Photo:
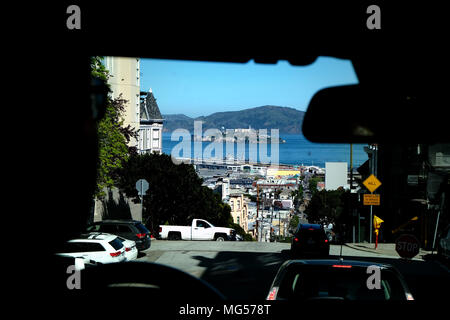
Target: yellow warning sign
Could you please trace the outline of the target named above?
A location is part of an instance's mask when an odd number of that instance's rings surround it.
[[[374,192],[381,184],[381,183],[372,173],[363,183],[370,192]]]
[[[379,229],[381,227],[381,223],[382,223],[385,221],[375,215],[374,216],[373,221],[373,225],[375,229]]]
[[[364,194],[363,197],[363,205],[380,205],[380,195],[378,194]]]

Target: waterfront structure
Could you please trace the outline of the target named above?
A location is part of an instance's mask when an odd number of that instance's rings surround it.
[[[282,177],[295,176],[299,176],[301,175],[301,171],[299,170],[295,170],[291,168],[282,168],[274,167],[271,167],[267,168],[266,176],[269,177]]]

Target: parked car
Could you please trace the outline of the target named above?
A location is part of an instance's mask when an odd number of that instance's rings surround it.
[[[439,256],[446,259],[450,259],[450,225],[444,229],[444,230],[437,244],[437,252]]]
[[[335,234],[333,230],[332,229],[324,228],[324,230],[326,234],[328,240],[331,244],[334,240],[335,242]]]
[[[200,219],[193,219],[191,226],[182,226],[160,225],[159,228],[159,239],[178,240],[213,240],[217,241],[236,240],[236,233],[234,229],[222,227],[216,227],[207,221]]]
[[[299,224],[292,238],[291,245],[291,254],[293,257],[306,256],[312,255],[325,257],[329,255],[330,244],[327,236],[322,226],[318,224]]]
[[[87,230],[89,232],[100,232],[113,234],[124,238],[130,240],[135,241],[138,251],[146,250],[146,249],[150,248],[151,244],[150,232],[141,222],[133,220],[105,220],[98,222],[96,222],[88,227]]]
[[[81,258],[86,261],[92,263],[101,263],[103,264],[121,262],[126,260],[125,251],[125,247],[116,235],[100,233],[88,234],[82,235],[75,239],[69,240],[64,247],[63,252],[57,253],[57,255],[65,257]]]
[[[289,300],[299,302],[305,301],[320,300],[328,301],[332,300],[365,301],[405,301],[414,299],[403,277],[392,265],[361,261],[325,260],[288,260],[280,267],[267,296],[267,300]],[[368,285],[368,279],[372,274],[367,271],[369,267],[379,269],[379,285],[373,287]]]
[[[131,261],[137,259],[138,255],[138,250],[137,250],[135,241],[129,240],[122,237],[118,236],[119,240],[122,241],[123,244],[125,248],[125,253],[126,261]]]

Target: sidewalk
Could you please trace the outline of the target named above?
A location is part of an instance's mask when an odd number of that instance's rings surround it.
[[[395,243],[379,243],[377,249],[375,249],[375,243],[345,243],[345,246],[349,247],[356,250],[364,251],[373,253],[383,255],[391,256],[401,258],[398,254],[395,249]],[[423,260],[423,256],[431,254],[431,251],[427,251],[420,248],[419,254],[412,259],[418,259]]]

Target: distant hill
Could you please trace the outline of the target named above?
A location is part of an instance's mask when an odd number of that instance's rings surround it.
[[[219,112],[207,116],[203,116],[195,118],[191,118],[182,114],[172,114],[162,115],[165,120],[163,128],[165,132],[171,132],[179,128],[186,129],[192,132],[193,128],[194,120],[203,121],[202,129],[216,128],[220,129],[223,127],[226,129],[249,128],[260,129],[279,129],[279,133],[301,133],[301,127],[304,115],[304,112],[289,107],[269,106],[263,106],[259,107],[237,111]]]

